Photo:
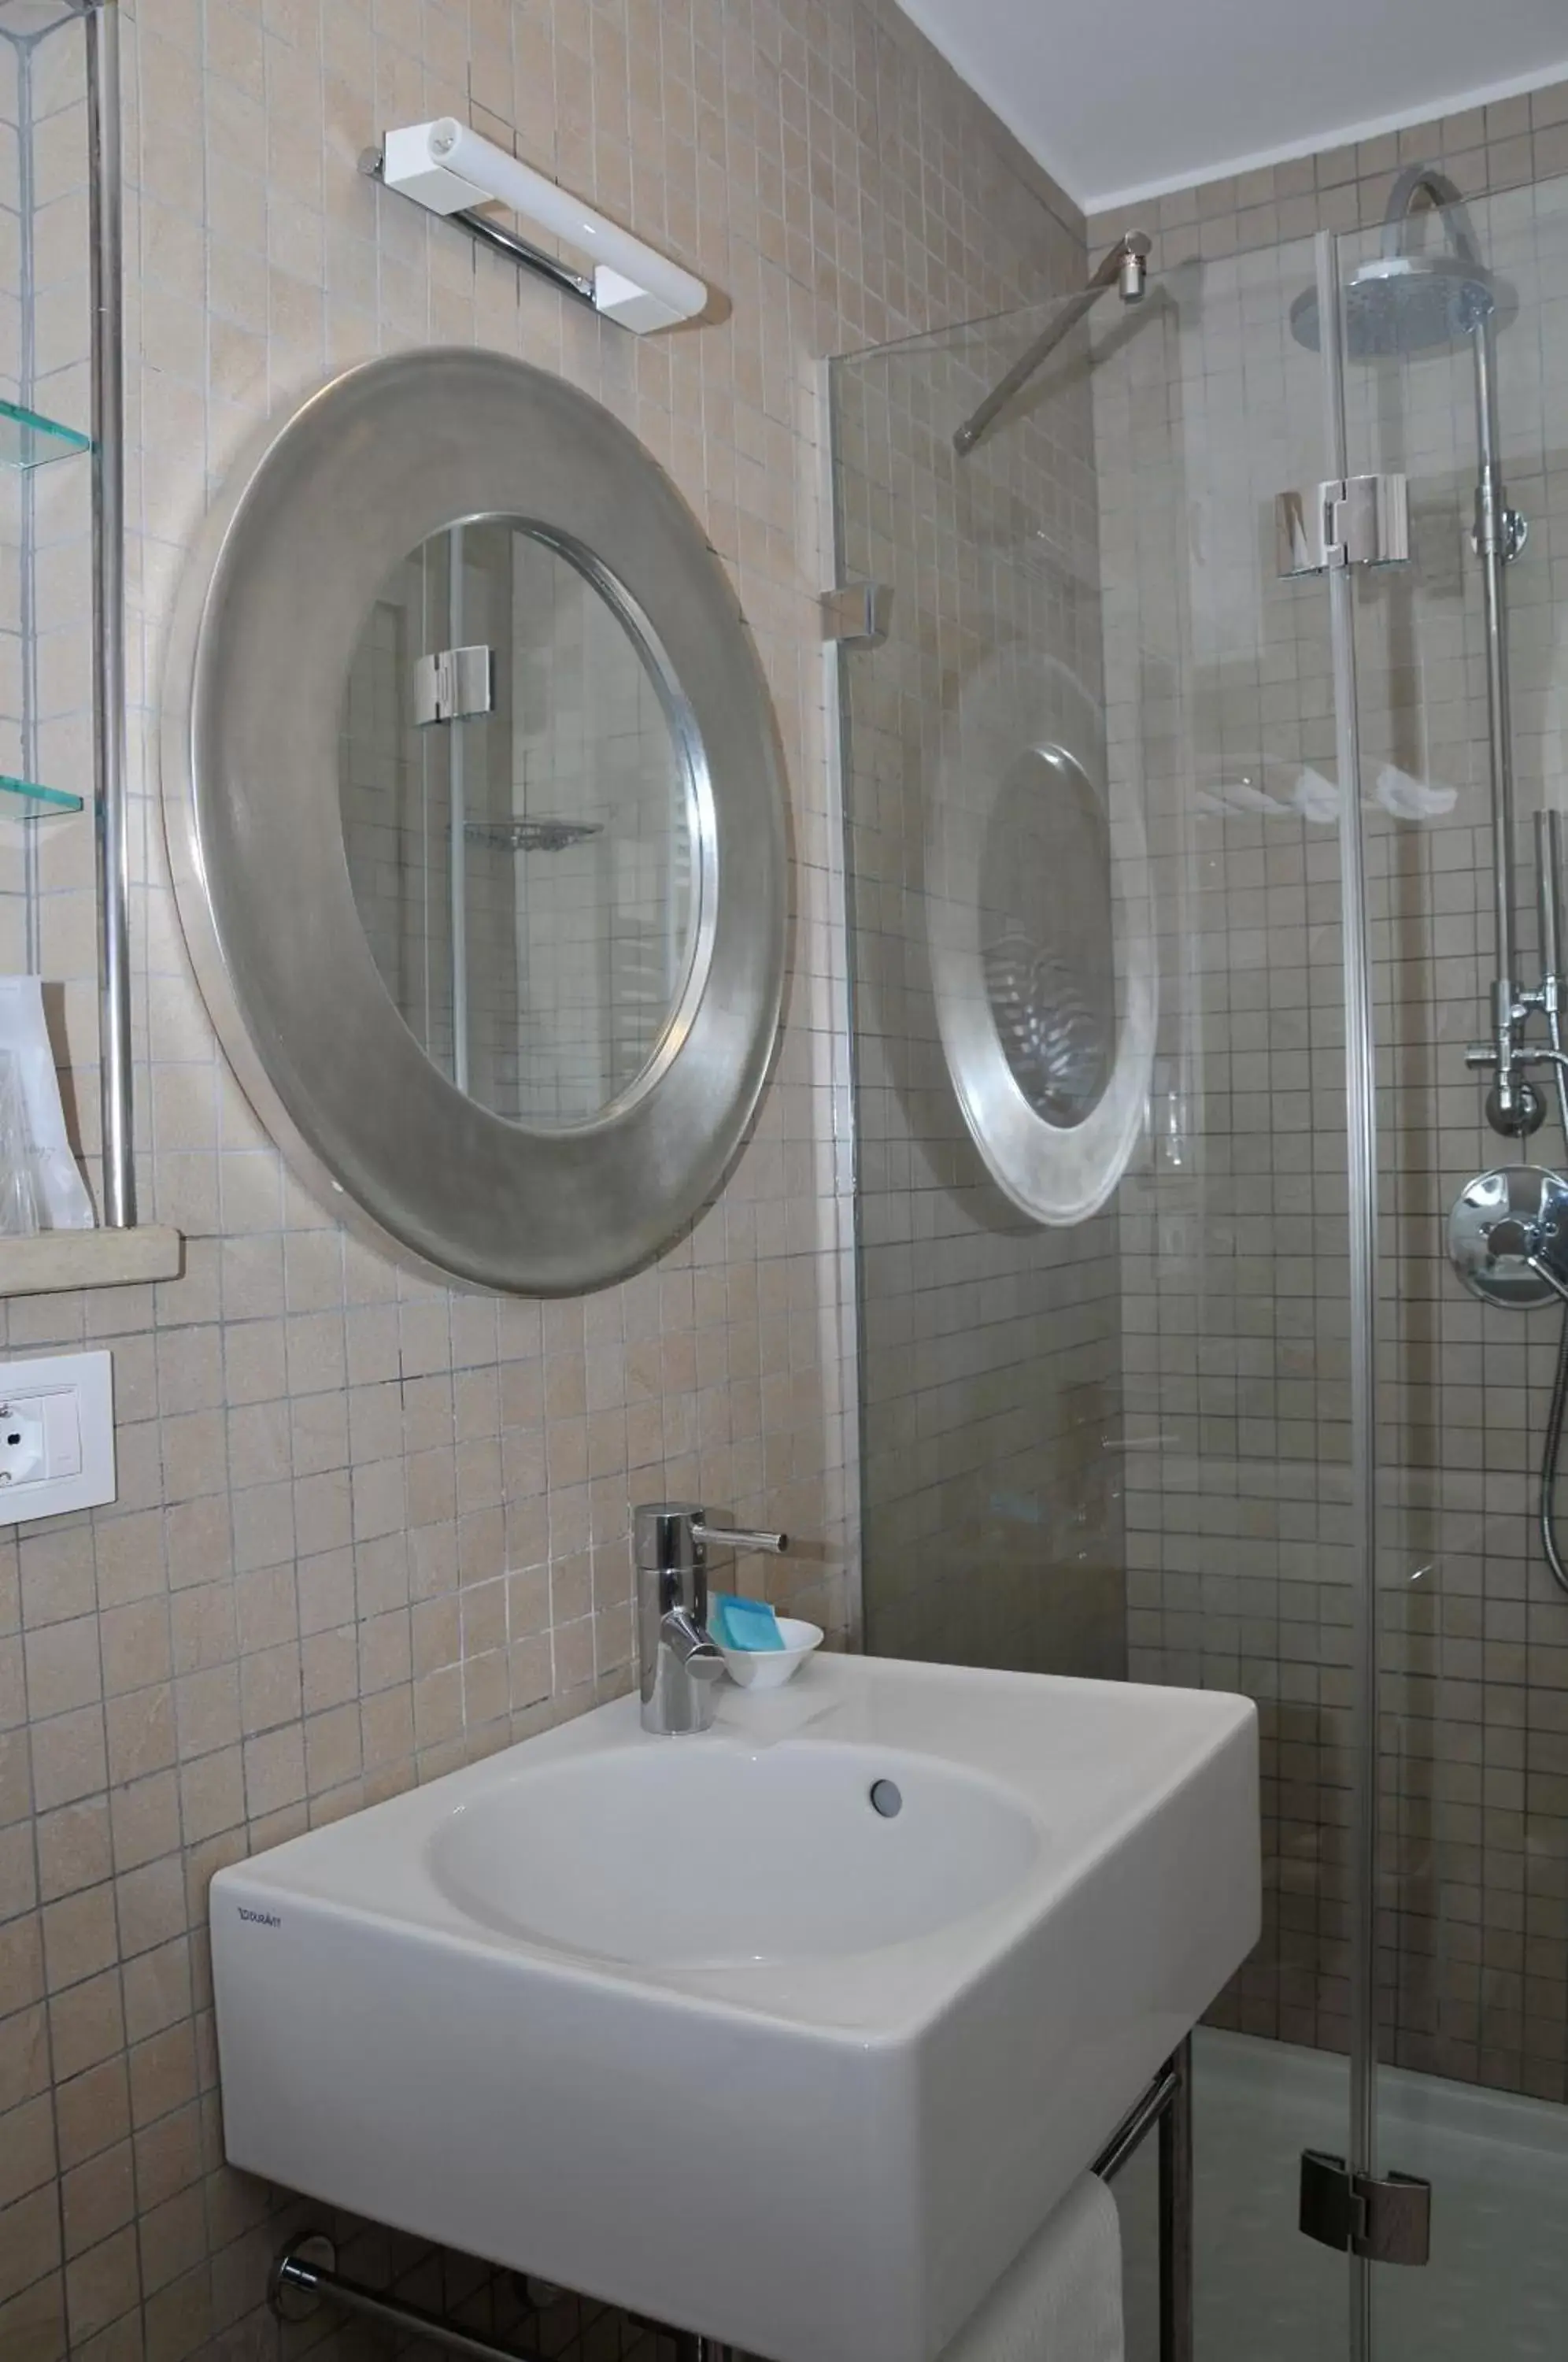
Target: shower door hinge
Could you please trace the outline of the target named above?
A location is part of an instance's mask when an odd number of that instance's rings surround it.
[[[1305,2149],[1300,2160],[1299,2230],[1323,2246],[1375,2261],[1423,2267],[1430,2258],[1430,2185],[1427,2180],[1395,2173],[1375,2177],[1353,2172],[1341,2157]]]
[[[1408,481],[1402,473],[1378,473],[1327,481],[1310,488],[1282,492],[1275,499],[1277,571],[1281,578],[1320,573],[1355,565],[1380,566],[1405,563],[1409,557]]]
[[[416,658],[413,667],[414,721],[421,727],[492,712],[495,706],[493,650],[487,646],[476,645],[443,650]]]
[[[892,592],[889,586],[879,582],[863,581],[842,585],[821,595],[823,640],[851,648],[871,648],[884,645],[888,636]]]

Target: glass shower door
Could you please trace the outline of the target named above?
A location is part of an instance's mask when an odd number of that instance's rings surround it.
[[[1353,1308],[1336,655],[1324,585],[1278,577],[1274,495],[1330,476],[1326,361],[1290,333],[1289,304],[1317,267],[1307,241],[1169,272],[1137,314],[1105,305],[976,452],[959,458],[952,432],[1042,326],[1043,312],[978,324],[834,364],[834,420],[839,577],[891,586],[889,643],[841,658],[855,1031],[864,1551],[868,1644],[878,1651],[1244,1691],[1259,1703],[1264,1758],[1264,1937],[1201,2028],[1198,2059],[1198,2353],[1203,2362],[1313,2362],[1350,2352],[1346,2258],[1298,2235],[1296,2183],[1304,2146],[1347,2151],[1355,1904],[1350,1838],[1371,1749],[1356,1742],[1357,1617],[1366,1543],[1353,1449]],[[1144,1132],[1100,1209],[1064,1227],[1030,1221],[995,1184],[955,1096],[934,998],[929,851],[933,809],[981,742],[970,715],[994,716],[1031,669],[1081,693],[1056,709],[1103,717],[1096,743],[1066,747],[1111,796],[1136,799],[1154,908],[1161,996]],[[1125,880],[1128,836],[1112,826],[1112,903]],[[1011,808],[980,779],[973,801],[983,817]],[[1137,2362],[1140,2248],[1131,2262]]]
[[[1498,1133],[1484,1112],[1493,1070],[1466,1064],[1467,1047],[1494,1034],[1493,982],[1498,972],[1494,832],[1501,743],[1514,778],[1513,984],[1529,993],[1540,982],[1534,814],[1568,800],[1568,624],[1560,548],[1568,471],[1568,185],[1555,182],[1432,217],[1414,247],[1463,259],[1458,303],[1396,304],[1375,295],[1380,236],[1342,240],[1350,469],[1401,471],[1409,481],[1409,563],[1357,576],[1353,585],[1364,836],[1371,885],[1380,1133],[1378,1605],[1381,1631],[1377,1918],[1377,2143],[1380,2164],[1431,2181],[1431,2260],[1423,2269],[1375,2268],[1375,2324],[1379,2362],[1513,2362],[1562,2354],[1568,2292],[1568,1599],[1546,1566],[1536,1524],[1541,1461],[1564,1313],[1547,1286],[1528,1312],[1470,1293],[1445,1251],[1450,1208],[1474,1176],[1528,1165],[1568,1170],[1568,1150],[1549,1065],[1528,1070],[1542,1098],[1540,1128],[1521,1137]],[[1475,545],[1479,406],[1491,379],[1504,499],[1529,535],[1496,515],[1505,712],[1495,732],[1483,556]],[[1547,1014],[1536,1009],[1522,1030],[1533,1046],[1547,1043]]]
[[[1495,400],[1506,499],[1529,530],[1501,574],[1517,808],[1513,984],[1537,987],[1533,813],[1567,806],[1568,185],[1551,182],[1472,206],[1452,270],[1388,270],[1384,234],[1284,247],[1156,274],[1141,311],[1103,304],[974,453],[958,458],[952,432],[1044,324],[1044,311],[979,323],[834,365],[838,572],[893,589],[889,644],[841,659],[855,1033],[865,1572],[868,1644],[880,1651],[1239,1689],[1258,1701],[1264,1761],[1265,1937],[1200,2029],[1198,2056],[1199,2362],[1523,2362],[1562,2350],[1568,2273],[1568,1604],[1543,1560],[1535,1518],[1562,1315],[1480,1301],[1449,1265],[1448,1209],[1474,1175],[1568,1164],[1551,1068],[1534,1067],[1545,1120],[1524,1138],[1492,1130],[1470,1043],[1496,1038],[1493,816],[1497,734],[1475,516],[1478,379],[1473,281],[1495,304],[1481,386]],[[1134,797],[1154,913],[1161,993],[1144,1131],[1113,1191],[1086,1220],[1042,1227],[999,1190],[953,1087],[932,970],[931,815],[988,722],[1033,674],[1061,686],[1051,734],[1110,799]],[[1303,2147],[1431,2182],[1431,2261],[1419,2268],[1351,2259],[1298,2235],[1295,2187]],[[1408,480],[1409,559],[1282,580],[1274,539],[1275,494],[1382,471]],[[988,869],[1009,944],[1051,927],[1014,906],[1039,866],[1002,850]],[[1066,774],[1050,759],[979,782],[983,830]],[[1125,900],[1129,837],[1110,826],[1111,909]],[[1023,1041],[1014,960],[995,1018]],[[1375,1148],[1377,1231],[1361,1166]]]

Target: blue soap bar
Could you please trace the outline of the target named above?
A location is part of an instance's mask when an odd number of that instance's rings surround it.
[[[708,1622],[712,1636],[723,1646],[741,1650],[781,1650],[785,1646],[774,1610],[767,1604],[733,1595],[715,1593],[710,1595]]]

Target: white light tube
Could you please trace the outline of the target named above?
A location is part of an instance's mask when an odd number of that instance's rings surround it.
[[[673,326],[703,311],[709,296],[704,283],[536,170],[515,159],[468,126],[449,117],[387,131],[382,147],[382,182],[438,214],[451,215],[493,200],[592,259],[595,309],[639,334]]]

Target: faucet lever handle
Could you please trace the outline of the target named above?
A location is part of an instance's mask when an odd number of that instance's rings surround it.
[[[670,1649],[677,1661],[691,1679],[702,1683],[714,1681],[724,1672],[724,1661],[721,1650],[707,1631],[686,1608],[678,1608],[667,1612],[659,1626],[659,1639]]]
[[[734,1529],[712,1525],[702,1519],[693,1521],[692,1537],[700,1545],[779,1555],[787,1552],[790,1537],[785,1532],[767,1529]]]

